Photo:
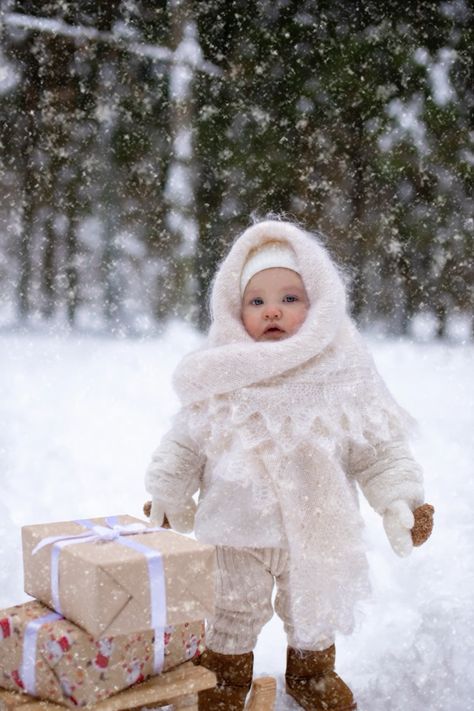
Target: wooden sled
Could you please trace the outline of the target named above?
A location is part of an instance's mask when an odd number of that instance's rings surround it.
[[[196,666],[190,661],[168,672],[163,673],[133,687],[122,691],[90,707],[84,707],[95,711],[127,711],[144,707],[152,708],[172,705],[175,711],[198,711],[198,692],[215,686],[216,680],[214,673],[201,666]],[[40,700],[25,694],[0,689],[0,711],[66,711],[67,707],[48,701]],[[276,691],[275,680],[269,677],[254,680],[245,711],[273,711]]]
[[[272,677],[261,677],[255,679],[252,684],[251,690],[245,707],[245,711],[273,711],[276,697],[276,680]]]

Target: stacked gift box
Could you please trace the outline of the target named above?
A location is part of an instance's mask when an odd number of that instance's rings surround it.
[[[0,611],[0,687],[26,693],[72,707],[90,706],[150,676],[164,672],[200,654],[204,647],[204,619],[213,612],[215,549],[169,530],[155,528],[135,518],[124,516],[26,526],[22,529],[25,591],[36,600]]]

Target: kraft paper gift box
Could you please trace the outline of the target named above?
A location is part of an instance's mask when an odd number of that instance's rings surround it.
[[[123,515],[115,517],[24,526],[22,530],[25,591],[96,637],[124,634],[206,618],[213,613],[215,556],[214,547],[165,529],[156,530],[149,524],[130,516]],[[137,529],[142,531],[130,535],[130,529]],[[74,538],[81,534],[90,538]],[[34,552],[39,543],[42,547]],[[122,527],[122,535],[117,534]]]
[[[95,639],[68,620],[62,618],[36,600],[0,611],[0,687],[29,694],[74,708],[92,705],[160,671],[166,671],[200,654],[204,647],[204,623],[199,621],[163,628],[156,637],[153,630],[126,635]]]

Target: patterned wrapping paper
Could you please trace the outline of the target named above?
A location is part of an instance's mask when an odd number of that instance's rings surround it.
[[[213,614],[215,589],[215,548],[169,530],[154,530],[148,523],[127,515],[90,519],[88,525],[106,527],[111,518],[123,527],[140,526],[148,531],[111,540],[79,540],[69,541],[46,545],[34,554],[35,547],[49,537],[71,537],[94,533],[83,524],[73,521],[30,525],[22,527],[24,579],[25,591],[96,637],[122,635],[153,628],[163,624],[174,624],[205,619]],[[161,582],[150,574],[149,555],[159,556],[164,578]],[[163,599],[163,608],[158,625],[153,622],[153,611]]]
[[[60,619],[40,625],[37,636],[34,663],[34,695],[74,708],[92,705],[134,684],[142,681],[153,674],[153,649],[154,631],[149,631],[112,637],[94,638],[66,619]],[[0,611],[0,688],[31,693],[25,680],[25,629],[35,620],[52,612],[36,600]],[[163,630],[164,640],[164,672],[201,654],[204,648],[204,621],[197,621],[168,626]]]

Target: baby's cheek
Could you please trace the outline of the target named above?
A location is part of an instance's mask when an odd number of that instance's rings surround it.
[[[298,314],[298,316],[295,325],[295,330],[299,329],[306,319],[307,314],[307,310],[305,310]]]
[[[245,311],[241,313],[241,320],[245,329],[250,336],[255,339],[255,335],[256,329],[255,319]]]

